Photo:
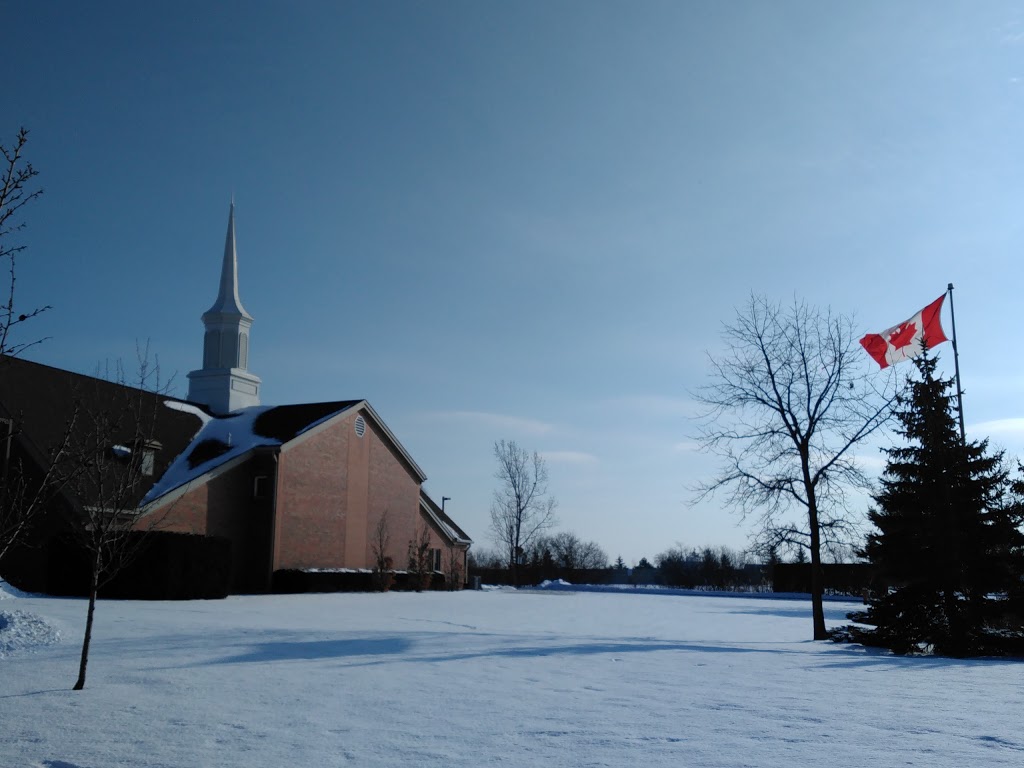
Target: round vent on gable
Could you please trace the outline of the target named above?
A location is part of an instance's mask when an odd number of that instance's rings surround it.
[[[359,415],[355,421],[354,425],[355,427],[355,431],[358,437],[362,438],[365,434],[366,424],[364,419],[362,415]]]

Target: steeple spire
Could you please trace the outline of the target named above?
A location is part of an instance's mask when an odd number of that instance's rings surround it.
[[[201,317],[205,327],[203,364],[202,368],[189,373],[189,400],[206,405],[215,413],[221,414],[260,404],[259,391],[261,380],[248,371],[249,336],[253,320],[241,304],[238,288],[238,271],[234,216],[234,202],[232,197],[218,295],[212,307]]]
[[[230,210],[218,296],[213,305],[204,315],[204,322],[206,315],[237,315],[251,321],[252,317],[247,313],[240,301],[238,287],[237,251],[235,238],[234,203],[232,198]]]

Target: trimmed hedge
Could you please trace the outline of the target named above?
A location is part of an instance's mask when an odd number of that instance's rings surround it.
[[[229,595],[231,576],[231,543],[225,538],[166,532],[133,532],[128,534],[134,557],[98,592],[101,598],[156,600],[220,599]],[[49,541],[47,592],[54,595],[87,596],[89,587],[89,556],[73,538],[58,537]]]
[[[273,592],[280,594],[293,593],[365,592],[377,591],[373,571],[310,571],[295,569],[283,569],[273,572]],[[394,580],[390,590],[410,591],[414,588],[409,574],[404,571],[393,572]],[[445,588],[445,579],[443,574],[435,573],[431,579],[430,590],[440,590]]]
[[[866,590],[880,588],[873,580],[873,571],[870,565],[861,563],[850,563],[846,564],[824,563],[822,567],[825,594],[860,595]],[[810,593],[811,589],[811,572],[809,563],[780,563],[773,566],[773,591],[778,592]]]

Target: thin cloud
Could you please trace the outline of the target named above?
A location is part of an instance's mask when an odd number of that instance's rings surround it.
[[[871,471],[882,472],[886,467],[888,463],[887,457],[882,454],[875,455],[857,454],[852,458],[864,469]]]
[[[673,452],[680,453],[685,453],[696,452],[700,450],[700,446],[697,442],[691,441],[676,442],[672,447]]]
[[[690,417],[695,415],[699,410],[699,405],[692,398],[655,395],[629,395],[614,399],[610,402],[611,406],[650,415]]]
[[[1024,31],[1018,22],[1010,22],[1002,27],[999,31],[1001,42],[1006,45],[1018,45],[1024,42]]]
[[[547,434],[554,430],[554,425],[540,420],[487,412],[471,411],[445,411],[431,413],[427,415],[433,419],[458,422],[464,425],[475,426],[505,433],[536,435]]]
[[[599,461],[597,457],[590,453],[574,451],[542,451],[541,454],[546,460],[552,463],[575,464],[577,465],[597,463]]]
[[[1024,418],[1008,418],[983,422],[976,424],[970,425],[967,430],[973,434],[989,435],[998,434],[1024,437]]]

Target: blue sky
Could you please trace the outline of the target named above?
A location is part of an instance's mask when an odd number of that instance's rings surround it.
[[[4,144],[24,125],[31,130],[30,157],[47,192],[28,212],[18,286],[23,304],[52,304],[30,331],[49,338],[29,358],[88,373],[104,360],[133,357],[136,339],[147,339],[184,397],[187,373],[201,364],[202,314],[216,295],[229,200],[235,198],[242,301],[254,318],[250,362],[268,404],[367,397],[428,475],[427,486],[481,546],[487,546],[494,440],[509,439],[547,455],[562,526],[632,562],[675,544],[745,546],[747,526],[713,501],[692,506],[688,487],[714,470],[713,459],[692,451],[692,391],[707,381],[706,351],[719,349],[721,329],[752,291],[780,301],[800,299],[854,315],[866,331],[879,331],[913,314],[954,282],[968,430],[1016,453],[1024,452],[1024,362],[1015,347],[1024,245],[1024,15],[1010,3],[673,2],[92,3],[15,1],[4,5],[6,72],[0,116]]]

